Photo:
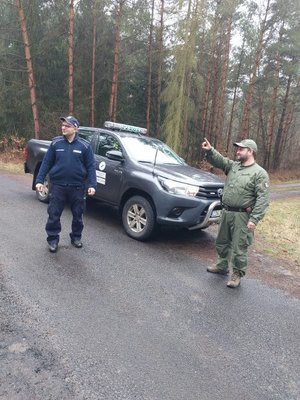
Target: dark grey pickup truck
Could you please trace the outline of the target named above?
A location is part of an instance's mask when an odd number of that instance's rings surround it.
[[[157,225],[166,225],[186,228],[190,230],[203,229],[214,223],[219,221],[221,210],[220,198],[223,188],[223,182],[215,175],[189,166],[172,150],[160,140],[146,136],[144,129],[128,125],[106,122],[104,128],[79,127],[79,135],[89,141],[95,154],[97,181],[96,199],[118,207],[126,233],[132,238],[143,241],[149,238]],[[32,139],[28,142],[25,152],[24,172],[33,174],[32,190],[35,190],[35,180],[43,158],[49,146],[50,141]],[[43,202],[47,202],[51,188],[51,184],[46,177],[44,193],[37,192],[38,199]]]

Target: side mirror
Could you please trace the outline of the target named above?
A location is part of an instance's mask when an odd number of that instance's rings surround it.
[[[106,157],[112,160],[119,161],[123,161],[124,159],[122,152],[118,150],[110,150],[106,152]]]

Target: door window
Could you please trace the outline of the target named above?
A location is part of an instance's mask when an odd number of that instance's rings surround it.
[[[94,135],[95,131],[84,129],[85,130],[79,130],[78,132],[78,136],[88,141],[88,142],[92,142],[91,141]]]
[[[116,150],[121,151],[121,147],[117,139],[114,137],[108,134],[105,134],[101,133],[100,137],[99,135],[99,140],[96,153],[98,155],[106,157],[106,152],[110,150]]]

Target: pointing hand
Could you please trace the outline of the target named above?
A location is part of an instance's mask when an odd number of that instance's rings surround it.
[[[205,138],[204,137],[204,142],[202,144],[202,149],[207,151],[211,150],[212,147],[209,141]]]

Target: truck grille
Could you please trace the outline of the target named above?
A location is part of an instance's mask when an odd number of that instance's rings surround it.
[[[221,196],[223,191],[223,186],[213,187],[201,187],[200,185],[197,195],[197,197],[209,199],[220,199]]]

